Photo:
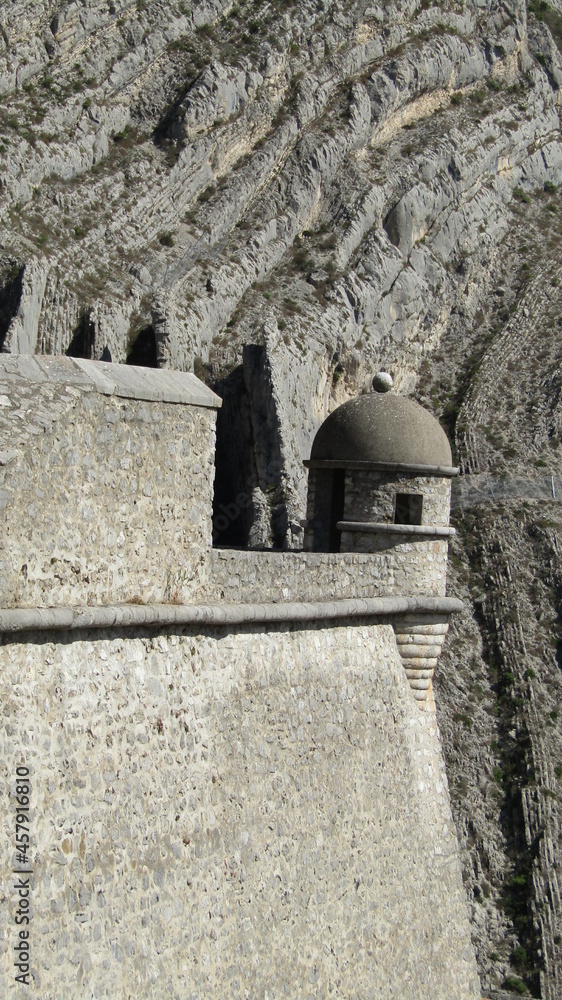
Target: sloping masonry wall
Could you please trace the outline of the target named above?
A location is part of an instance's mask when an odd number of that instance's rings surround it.
[[[480,996],[435,717],[418,711],[405,678],[391,626],[369,619],[354,624],[196,629],[111,633],[31,634],[0,648],[3,793],[15,792],[16,766],[23,762],[31,771],[31,961],[34,989],[14,989],[13,862],[15,807],[2,809],[3,878],[1,995],[5,996],[199,998],[224,997],[352,997],[409,1000],[471,1000]]]
[[[405,538],[377,553],[252,552],[212,550],[211,532],[215,410],[221,402],[192,375],[60,358],[30,358],[0,356],[0,798],[0,996],[57,1000],[172,998],[179,1000],[354,997],[377,1000],[476,1000],[480,994],[432,698],[431,678],[455,601],[445,596],[446,540]],[[16,978],[23,940],[29,957],[26,983]]]

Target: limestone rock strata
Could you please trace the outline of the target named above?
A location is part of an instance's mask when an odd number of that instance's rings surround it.
[[[175,17],[153,4],[135,20],[132,10],[95,23],[94,39],[86,46],[87,23],[66,13],[62,66],[10,96],[30,122],[8,138],[4,186],[6,274],[21,266],[23,293],[5,334],[4,349],[61,353],[68,349],[124,361],[140,331],[151,330],[161,363],[189,369],[197,358],[218,374],[237,363],[243,341],[263,344],[265,371],[256,392],[269,395],[268,409],[276,412],[283,454],[282,502],[288,514],[276,533],[296,518],[304,484],[301,462],[316,426],[340,394],[362,385],[363,370],[382,356],[400,366],[407,385],[422,351],[435,342],[462,292],[456,270],[461,260],[497,243],[506,230],[514,187],[556,183],[561,161],[556,92],[528,49],[523,9],[489,11],[485,18],[470,6],[451,16],[433,7],[407,19],[399,8],[384,15],[355,6],[337,15],[328,5],[317,20],[303,3],[291,15],[294,55],[270,40],[288,22],[256,18],[254,42],[243,42],[235,66],[232,40],[241,29],[235,17],[195,25],[178,9]],[[188,76],[174,96],[164,68],[170,63]],[[109,67],[108,59],[117,36],[132,50]],[[83,63],[70,64],[70,50],[80,40],[82,59],[99,74],[94,80]],[[65,101],[63,107],[37,97],[39,87]],[[194,76],[190,58],[207,64]],[[102,36],[106,43],[102,62],[96,56]],[[269,484],[262,478],[253,486],[263,492]],[[134,42],[142,21],[143,40]]]

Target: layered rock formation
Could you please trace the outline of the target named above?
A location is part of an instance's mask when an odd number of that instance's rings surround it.
[[[559,669],[554,646],[560,595],[558,498],[536,484],[560,473],[560,184],[562,180],[560,16],[542,2],[421,3],[308,0],[186,3],[15,1],[2,11],[0,37],[0,338],[4,352],[55,353],[194,369],[224,397],[219,430],[216,507],[234,512],[216,539],[236,544],[299,545],[305,488],[304,459],[318,425],[336,404],[368,387],[374,368],[390,368],[401,391],[415,395],[447,424],[466,481],[482,482],[478,503],[459,492],[453,587],[466,601],[467,613],[440,669],[439,706],[483,981],[487,991],[525,981],[532,992],[552,1000],[560,994],[559,890],[556,882],[560,741],[556,707]],[[252,499],[235,513],[234,497],[242,492]]]

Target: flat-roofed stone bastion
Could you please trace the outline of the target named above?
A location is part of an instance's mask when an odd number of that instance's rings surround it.
[[[460,604],[445,594],[451,457],[437,424],[420,407],[391,393],[373,392],[338,408],[322,425],[312,448],[304,551],[245,551],[212,548],[212,503],[217,397],[192,375],[62,358],[0,356],[0,606],[2,833],[2,995],[11,997],[292,998],[358,997],[385,1000],[474,1000],[480,993],[430,682],[450,616]],[[408,447],[399,452],[386,432],[400,421]],[[16,841],[16,817],[27,819],[29,842]],[[29,906],[21,910],[18,880],[29,878]],[[29,803],[20,789],[28,768]],[[28,964],[28,985],[14,978]]]

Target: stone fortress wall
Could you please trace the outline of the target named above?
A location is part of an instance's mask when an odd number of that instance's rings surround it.
[[[374,597],[386,595],[429,595],[437,597],[445,592],[445,573],[440,565],[435,567],[430,559],[412,561],[413,543],[404,541],[401,550],[389,549],[373,554],[354,553],[272,552],[226,550],[215,549],[210,555],[210,581],[209,592],[217,599],[263,601],[347,599]],[[420,545],[424,551],[434,544],[423,540]]]
[[[210,628],[78,633],[62,642],[56,633],[35,634],[0,649],[4,710],[10,723],[2,744],[3,795],[20,759],[31,767],[33,864],[32,964],[38,997],[189,997],[346,997],[462,1000],[478,996],[455,839],[434,716],[416,709],[397,653],[392,628],[368,619],[355,625]],[[11,957],[14,935],[9,888],[13,810],[2,812],[4,875],[2,994],[14,995]]]
[[[209,506],[212,502],[214,454],[215,397],[192,377],[179,388],[138,384],[132,390],[127,366],[112,366],[119,372],[118,396],[103,365],[66,359],[15,357],[2,356],[0,384],[5,403],[0,409],[0,427],[5,455],[2,469],[3,542],[0,557],[0,606],[7,607],[49,606],[134,601],[172,601],[180,588],[184,597],[198,592],[210,543]],[[173,374],[161,372],[159,382],[173,381]],[[35,407],[38,392],[45,415]]]
[[[455,602],[444,597],[442,581],[413,573],[405,591],[392,576],[393,554],[262,553],[210,550],[213,411],[208,391],[177,374],[178,401],[168,401],[158,372],[149,373],[143,399],[133,370],[94,362],[85,373],[96,384],[75,388],[70,361],[59,360],[45,379],[26,387],[71,397],[61,405],[70,416],[25,442],[12,435],[4,468],[6,500],[2,556],[9,576],[25,553],[26,580],[0,613],[2,856],[1,990],[4,996],[51,998],[371,997],[380,1000],[475,1000],[480,994],[436,722],[430,701],[421,712],[403,660],[410,632],[426,643],[429,656]],[[25,762],[31,773],[31,987],[14,984],[14,834],[16,767]],[[6,548],[16,539],[17,504],[43,473],[45,456],[58,456],[72,439],[77,461],[63,490],[39,498],[35,513],[23,510],[21,547],[9,559]],[[112,516],[97,533],[90,581],[84,581],[87,555],[79,546],[84,498],[97,485],[100,521],[111,490]],[[133,518],[142,496],[148,501],[117,575],[97,568],[116,544],[119,512]],[[54,574],[28,570],[44,566],[55,539],[64,537],[80,570],[54,583]],[[27,385],[2,361],[3,418]],[[162,475],[151,497],[132,487],[138,456],[146,476]],[[103,445],[107,425],[117,430],[107,450]],[[55,502],[63,534],[55,531]]]

